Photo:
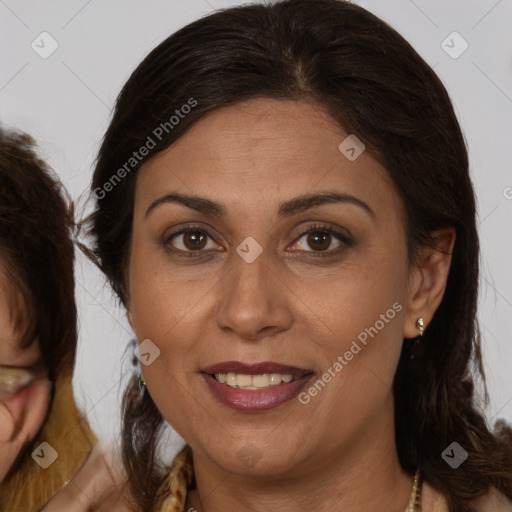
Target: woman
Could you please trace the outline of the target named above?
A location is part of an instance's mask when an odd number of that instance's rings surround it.
[[[290,0],[269,5],[252,5],[224,10],[198,20],[169,37],[148,55],[124,85],[100,150],[91,188],[97,200],[91,223],[96,259],[125,307],[139,343],[142,394],[135,376],[124,397],[123,453],[137,510],[203,511],[234,510],[455,511],[512,510],[512,452],[509,428],[489,430],[472,389],[476,377],[483,374],[476,317],[478,253],[474,195],[468,172],[467,150],[449,98],[438,77],[399,34],[363,8],[336,0]],[[163,474],[157,445],[165,419],[188,443]]]
[[[108,486],[108,472],[96,463],[109,453],[99,448],[93,449],[98,440],[75,404],[71,385],[77,340],[77,313],[74,298],[74,251],[72,239],[73,220],[59,183],[34,152],[33,141],[29,136],[3,131],[0,136],[0,443],[2,456],[0,462],[0,511],[23,512],[40,510],[57,491],[62,490],[59,501],[72,489],[77,492],[77,481],[85,488],[84,475],[93,464],[103,476],[104,488]],[[65,487],[83,466],[71,486]]]

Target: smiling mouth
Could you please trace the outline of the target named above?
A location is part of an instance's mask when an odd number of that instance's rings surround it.
[[[236,409],[248,411],[255,411],[268,409],[276,407],[294,398],[306,384],[314,374],[313,371],[271,362],[252,364],[233,361],[213,365],[204,369],[200,372],[214,395],[224,404]]]

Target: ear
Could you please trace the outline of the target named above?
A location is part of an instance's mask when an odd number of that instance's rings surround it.
[[[456,231],[454,227],[445,227],[433,231],[429,233],[435,244],[436,248],[424,246],[420,249],[418,261],[410,271],[408,300],[403,334],[404,338],[414,338],[418,336],[419,332],[416,322],[420,316],[424,319],[425,330],[433,317],[443,298],[451,263],[451,259],[456,237]]]

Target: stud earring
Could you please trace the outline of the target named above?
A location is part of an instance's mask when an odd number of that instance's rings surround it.
[[[412,345],[410,346],[409,359],[411,361],[415,360],[420,358],[422,350],[422,345],[420,342],[421,337],[423,336],[424,330],[424,321],[422,317],[419,317],[416,322],[416,326],[419,332],[419,335],[413,339]]]
[[[419,337],[422,337],[424,332],[424,321],[422,317],[419,317],[416,322],[416,327],[418,328],[419,332]]]

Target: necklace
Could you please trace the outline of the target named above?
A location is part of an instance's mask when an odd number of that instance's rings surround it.
[[[422,481],[419,468],[416,473],[414,478],[412,492],[410,498],[409,503],[405,512],[421,512],[422,508],[421,507],[421,499]]]

